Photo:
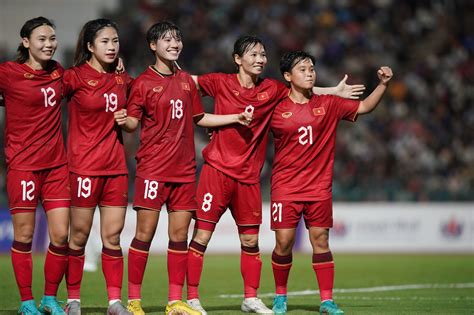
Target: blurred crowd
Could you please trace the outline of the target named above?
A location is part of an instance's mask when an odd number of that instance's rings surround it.
[[[135,77],[153,61],[145,40],[146,29],[158,20],[171,20],[180,27],[184,36],[184,48],[180,60],[181,68],[193,74],[236,71],[231,56],[234,41],[241,34],[254,34],[264,39],[269,62],[264,76],[282,79],[279,70],[279,57],[288,50],[305,50],[316,56],[317,86],[334,86],[347,72],[350,84],[364,83],[369,93],[377,83],[376,71],[380,65],[390,65],[395,73],[389,89],[379,106],[373,113],[360,117],[355,124],[342,122],[338,130],[333,192],[335,201],[423,201],[474,200],[474,41],[474,2],[450,0],[412,1],[379,0],[365,1],[335,0],[302,1],[294,0],[283,1],[275,0],[246,1],[240,0],[171,1],[159,0],[122,0],[119,11],[105,14],[118,23],[120,30],[121,52],[129,72]],[[268,149],[268,160],[262,174],[263,199],[268,200],[273,149],[271,144]],[[137,135],[126,136],[129,167],[133,170],[133,160],[137,145]],[[202,164],[200,152],[208,141],[204,131],[198,131],[196,138],[198,158]],[[206,108],[212,112],[212,99],[205,98]]]

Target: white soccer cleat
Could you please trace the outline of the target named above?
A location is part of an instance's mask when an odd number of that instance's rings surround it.
[[[266,306],[260,299],[255,297],[256,298],[245,298],[242,303],[241,308],[242,311],[244,312],[262,314],[273,314],[273,311],[267,307]]]
[[[187,300],[187,304],[192,308],[197,311],[201,312],[202,315],[207,315],[207,313],[202,306],[199,300],[200,299],[194,298],[196,299]]]

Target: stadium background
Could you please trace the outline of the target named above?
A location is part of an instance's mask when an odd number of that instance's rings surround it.
[[[335,203],[336,226],[331,235],[334,252],[374,252],[378,256],[361,256],[367,265],[397,261],[395,257],[385,256],[386,252],[453,252],[464,254],[449,261],[449,255],[427,260],[426,265],[444,265],[447,269],[434,270],[423,281],[429,283],[440,280],[433,274],[455,271],[446,281],[470,282],[471,287],[459,295],[462,313],[470,313],[474,308],[472,284],[474,280],[474,78],[474,2],[458,0],[405,1],[385,0],[258,1],[218,0],[196,1],[130,0],[0,0],[0,62],[14,58],[21,26],[27,19],[42,15],[55,21],[59,45],[55,58],[66,67],[71,65],[79,30],[86,21],[100,17],[110,18],[118,23],[122,57],[130,74],[135,77],[154,61],[145,41],[146,30],[156,21],[166,19],[174,22],[181,28],[184,36],[184,48],[179,61],[182,68],[193,74],[218,71],[229,72],[235,71],[231,56],[233,42],[240,34],[249,33],[258,35],[265,41],[269,61],[264,75],[281,79],[278,67],[279,58],[285,51],[303,49],[316,56],[317,86],[335,86],[345,73],[349,74],[349,83],[364,83],[370,92],[377,82],[376,69],[381,65],[391,65],[395,75],[379,107],[373,113],[359,118],[356,124],[342,123],[338,130],[333,192]],[[7,209],[3,150],[0,150],[0,251],[9,252],[12,232]],[[228,242],[236,241],[231,221],[226,220],[221,227],[219,240],[209,246],[215,253],[229,252]],[[131,184],[134,177],[134,157],[138,143],[135,135],[126,135],[126,146]],[[262,186],[264,201],[269,202],[270,169],[273,151],[269,144],[266,164],[262,173]],[[44,219],[39,210],[35,248],[41,253],[46,243]],[[202,165],[201,151],[208,141],[204,131],[196,128],[196,145],[198,165]],[[271,250],[273,238],[266,221],[262,230],[263,249],[267,252]],[[7,257],[0,257],[0,270],[7,270],[8,277],[0,288],[8,290],[7,283],[13,284]],[[128,215],[124,239],[128,239],[133,228],[133,215]],[[270,274],[264,272],[264,287],[271,293],[272,283]],[[156,239],[166,238],[165,223],[161,222]],[[346,259],[343,255],[340,259],[342,266],[350,267],[351,260],[360,261],[359,257]],[[165,242],[154,242],[155,252],[164,253]],[[3,147],[4,110],[0,110],[1,141]],[[425,258],[407,259],[406,266],[421,261]],[[212,111],[212,99],[205,98],[206,109]],[[297,249],[308,250],[304,240],[298,242]],[[390,304],[387,299],[380,298],[380,304]],[[376,285],[378,280],[371,279],[367,285]],[[405,283],[401,275],[394,283]],[[230,291],[235,293],[241,291],[238,285]],[[236,264],[238,257],[230,258]]]

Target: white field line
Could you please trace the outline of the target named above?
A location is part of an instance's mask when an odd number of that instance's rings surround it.
[[[474,288],[474,283],[451,283],[449,284],[410,284],[406,285],[384,286],[361,288],[333,289],[333,293],[362,293],[396,291],[412,290],[423,289],[453,289]],[[289,292],[286,294],[289,296],[302,296],[319,294],[319,290],[306,290],[302,291]],[[221,298],[241,298],[244,296],[241,294],[223,294],[218,296]],[[273,297],[275,293],[265,293],[263,294],[259,294],[259,297]]]

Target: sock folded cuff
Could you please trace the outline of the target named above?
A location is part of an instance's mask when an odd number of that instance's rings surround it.
[[[56,246],[51,243],[50,243],[48,248],[49,252],[53,253],[54,254],[64,256],[68,255],[69,249],[68,245],[67,244],[62,246]]]
[[[69,249],[68,254],[71,256],[77,256],[75,257],[83,256],[85,253],[85,248],[77,249],[77,250],[70,248]]]
[[[189,249],[195,250],[194,251],[202,254],[206,251],[207,247],[207,246],[201,244],[193,240],[192,240],[189,245]]]
[[[313,254],[312,260],[313,264],[316,263],[320,263],[331,262],[333,261],[333,257],[331,251],[328,252],[319,254]]]
[[[275,251],[273,251],[272,254],[272,263],[274,263],[280,265],[287,265],[292,263],[292,254],[285,256],[281,256],[275,253]]]
[[[151,244],[151,242],[146,242],[139,240],[135,238],[134,238],[131,243],[130,247],[132,247],[132,248],[140,251],[144,251],[148,252],[150,248]]]
[[[122,250],[120,249],[109,249],[105,247],[103,247],[102,250],[102,254],[104,254],[108,256],[115,257],[123,257]]]
[[[244,246],[242,244],[241,248],[242,252],[248,253],[251,254],[258,254],[259,252],[259,246],[252,247]]]
[[[188,248],[187,243],[186,241],[178,242],[174,242],[170,240],[168,245],[168,249],[170,250],[179,251],[187,251]]]
[[[24,252],[26,253],[31,252],[32,246],[32,242],[28,243],[25,243],[17,241],[14,240],[12,244],[12,250],[14,250],[18,252]]]

